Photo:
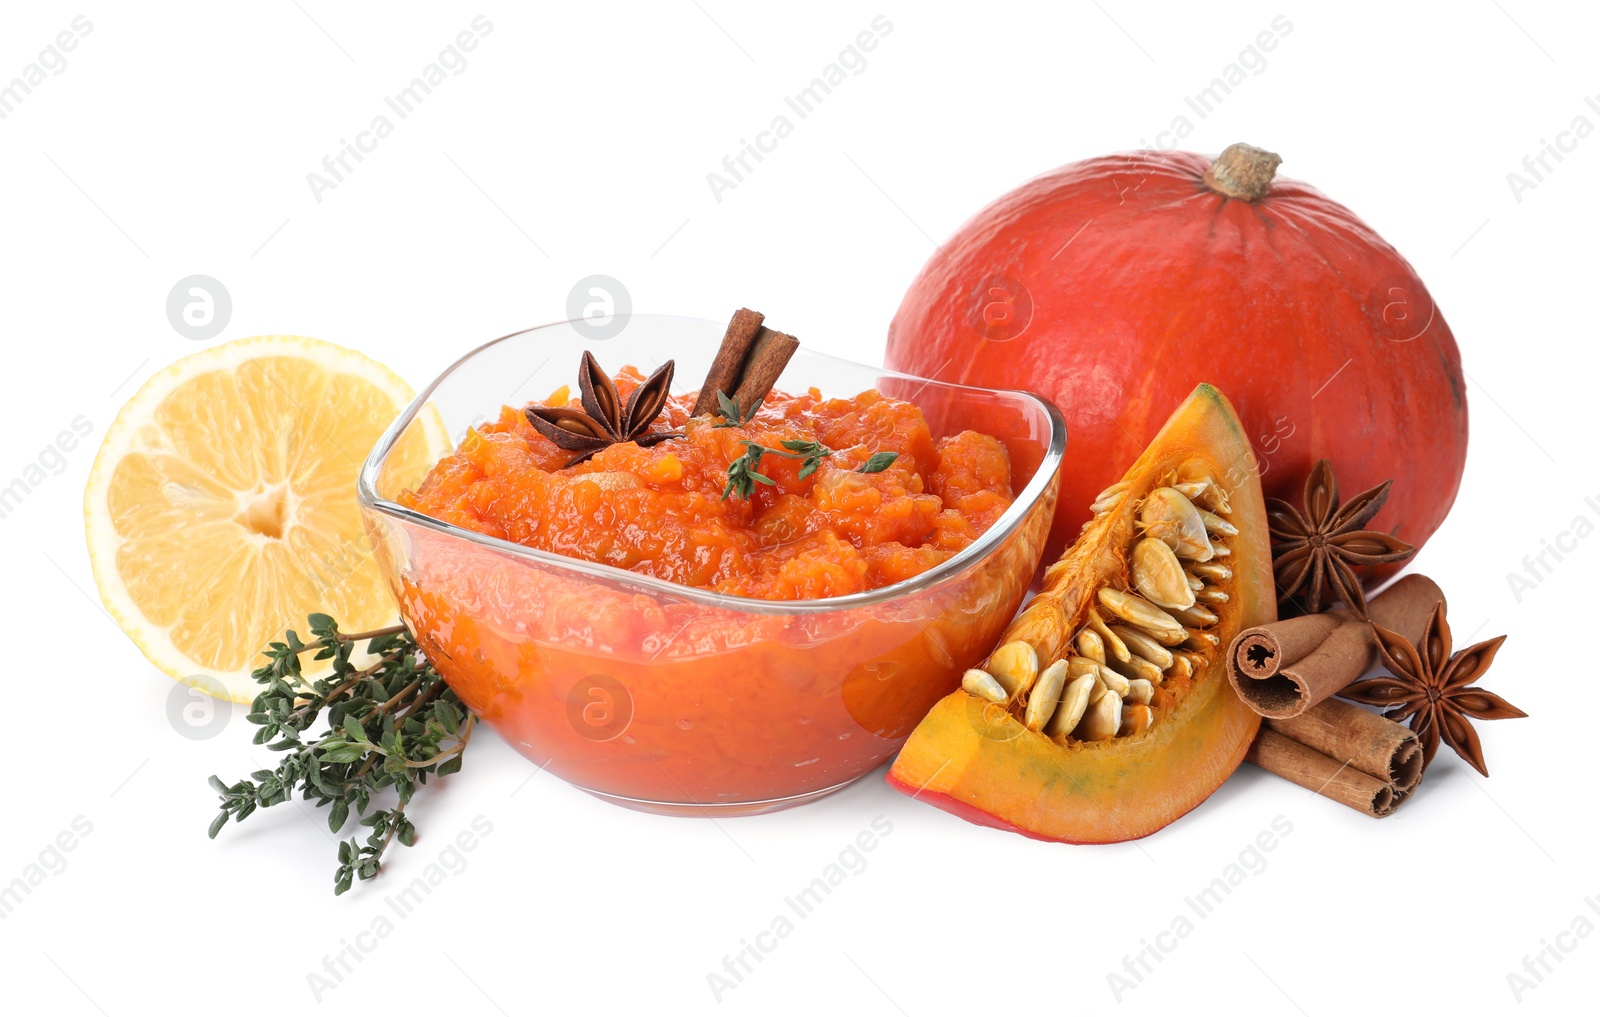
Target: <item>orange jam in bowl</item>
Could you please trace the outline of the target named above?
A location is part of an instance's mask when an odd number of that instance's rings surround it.
[[[457,448],[422,479],[386,476],[384,455],[420,412],[466,401],[450,384],[469,357],[422,395],[374,452],[363,472],[362,498],[377,559],[420,646],[463,701],[525,755],[576,786],[621,803],[659,811],[757,811],[803,801],[846,784],[888,759],[925,712],[992,646],[1034,577],[1052,516],[1063,433],[1053,408],[1034,397],[908,379],[801,351],[786,372],[818,386],[792,395],[772,394],[748,425],[718,428],[721,417],[688,418],[692,397],[673,397],[655,426],[684,434],[648,447],[618,442],[577,465],[513,408],[463,431]],[[782,450],[785,442],[818,444],[829,451],[808,472],[806,459],[763,454],[751,494],[724,497],[730,464],[748,453],[747,442]],[[864,376],[869,383],[849,398],[826,398],[817,390]],[[897,454],[880,472],[858,472],[875,452]],[[641,379],[627,371],[617,381],[623,399]],[[704,322],[712,349],[719,326]]]
[[[770,394],[749,423],[725,427],[720,417],[689,418],[693,395],[671,398],[657,426],[684,430],[683,437],[644,447],[631,442],[613,444],[579,465],[565,466],[574,456],[534,430],[521,410],[504,407],[499,419],[468,432],[455,452],[438,463],[416,491],[403,493],[400,503],[421,513],[493,537],[675,583],[736,596],[775,600],[814,600],[878,589],[922,573],[965,549],[1012,505],[1009,453],[998,439],[968,430],[936,441],[916,406],[869,391],[847,399],[823,399],[815,389],[800,395]],[[771,483],[755,482],[747,496],[727,493],[730,464],[747,456],[750,442],[772,450],[754,468]],[[784,451],[805,444],[833,451],[813,464]],[[629,368],[615,380],[624,400],[643,379]],[[885,469],[858,473],[875,453],[896,456]]]

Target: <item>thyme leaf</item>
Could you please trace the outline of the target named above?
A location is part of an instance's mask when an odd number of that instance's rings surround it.
[[[741,411],[738,400],[728,396],[719,389],[717,393],[717,398],[720,414],[724,419],[722,423],[712,425],[713,429],[734,427],[746,425],[755,417],[762,405],[762,400],[756,400],[748,411],[741,415]]]
[[[857,468],[855,472],[865,474],[870,474],[882,472],[895,462],[899,456],[897,452],[881,451],[873,454],[862,466]]]

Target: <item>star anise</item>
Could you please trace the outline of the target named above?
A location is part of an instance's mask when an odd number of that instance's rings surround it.
[[[1384,716],[1401,723],[1407,721],[1423,745],[1425,767],[1432,760],[1442,740],[1487,778],[1480,742],[1469,720],[1517,719],[1528,716],[1499,696],[1471,684],[1487,671],[1506,637],[1500,636],[1474,645],[1452,656],[1451,637],[1443,602],[1438,603],[1419,642],[1414,645],[1396,632],[1372,625],[1383,663],[1392,675],[1356,681],[1339,693],[1342,697],[1368,705],[1389,708]]]
[[[1366,598],[1354,568],[1403,561],[1415,553],[1414,547],[1387,533],[1362,528],[1374,517],[1387,500],[1392,480],[1362,493],[1341,508],[1336,480],[1327,459],[1318,460],[1306,481],[1303,512],[1277,498],[1266,500],[1275,577],[1280,591],[1280,606],[1304,590],[1306,613],[1316,614],[1330,603],[1334,592],[1359,618],[1367,619]]]
[[[652,432],[650,427],[661,412],[669,396],[675,364],[670,359],[654,372],[623,402],[612,380],[600,367],[591,353],[584,351],[579,370],[579,388],[583,408],[528,406],[524,412],[531,425],[560,448],[577,453],[566,465],[571,466],[582,462],[612,444],[631,441],[645,447],[683,435],[679,432]]]

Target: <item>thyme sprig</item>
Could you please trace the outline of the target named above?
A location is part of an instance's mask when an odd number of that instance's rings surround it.
[[[726,500],[734,493],[747,500],[753,495],[756,482],[771,486],[776,482],[759,472],[760,461],[767,454],[803,461],[798,477],[803,480],[815,471],[823,459],[832,454],[832,450],[816,442],[792,440],[783,441],[784,450],[770,448],[749,440],[741,440],[748,451],[729,465],[727,472],[728,481],[721,500]]]
[[[220,811],[208,827],[213,840],[231,817],[239,823],[256,810],[290,801],[295,793],[328,810],[329,829],[338,834],[348,822],[352,809],[369,832],[363,843],[355,837],[339,842],[334,894],[343,894],[355,880],[376,877],[391,841],[412,846],[417,832],[404,811],[418,788],[432,776],[446,776],[459,770],[475,719],[419,651],[415,641],[403,625],[353,634],[339,633],[336,621],[324,613],[307,617],[313,641],[304,643],[293,629],[262,652],[269,662],[253,672],[254,679],[267,687],[256,698],[247,719],[257,726],[254,743],[285,754],[275,770],[260,769],[230,786],[213,774],[208,781],[220,798]],[[331,661],[332,675],[308,683],[302,677],[301,655],[313,651],[315,661]],[[362,641],[375,661],[359,668],[350,658]],[[305,735],[325,712],[328,727],[313,738]],[[380,796],[393,805],[368,811]]]
[[[776,482],[759,472],[760,461],[766,454],[803,461],[797,477],[802,480],[812,475],[826,458],[833,455],[835,451],[816,441],[786,440],[781,442],[782,449],[771,448],[748,440],[742,440],[748,451],[730,464],[727,471],[728,481],[721,500],[725,500],[735,494],[748,500],[753,494],[757,483],[773,486]],[[898,458],[897,452],[877,452],[853,472],[866,474],[882,472]]]

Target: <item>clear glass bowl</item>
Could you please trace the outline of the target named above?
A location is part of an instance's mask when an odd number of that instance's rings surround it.
[[[980,539],[938,568],[873,592],[807,601],[765,601],[690,588],[484,536],[401,507],[397,495],[419,483],[427,470],[390,453],[415,430],[444,428],[456,443],[473,426],[572,382],[582,349],[591,349],[609,371],[631,363],[646,372],[674,357],[681,391],[703,379],[725,329],[722,323],[680,317],[635,315],[614,319],[602,337],[588,321],[555,323],[502,337],[466,355],[427,387],[391,426],[363,465],[358,490],[374,552],[406,621],[426,654],[466,705],[527,757],[582,790],[626,806],[667,813],[739,815],[799,804],[838,789],[891,757],[923,715],[990,649],[1035,576],[1053,516],[1066,437],[1063,421],[1053,405],[1031,394],[979,389],[916,378],[800,349],[776,387],[846,397],[871,388],[921,407],[936,438],[970,429],[996,436],[1010,449],[1016,502]]]

